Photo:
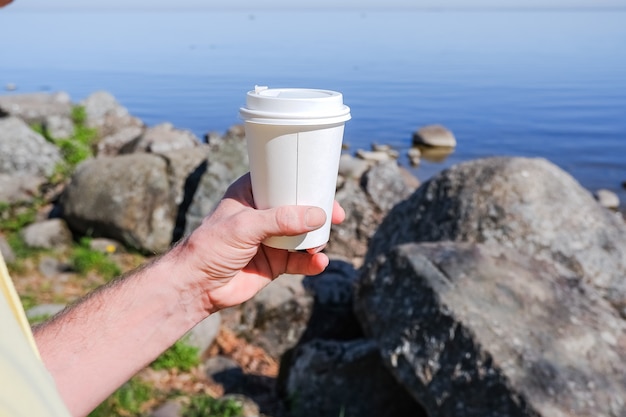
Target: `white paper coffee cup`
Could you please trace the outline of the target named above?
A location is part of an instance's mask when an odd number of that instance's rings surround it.
[[[327,213],[326,223],[320,229],[297,236],[270,237],[263,243],[271,247],[294,250],[313,248],[326,244],[330,236],[331,219],[345,122],[350,119],[350,110],[343,102],[342,94],[334,91],[311,89],[258,87],[247,93],[246,106],[239,109],[244,122],[248,148],[253,196],[257,208],[264,209],[287,205],[307,205],[320,207]]]

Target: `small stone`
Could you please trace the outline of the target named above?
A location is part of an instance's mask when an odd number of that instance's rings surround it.
[[[357,157],[363,160],[373,162],[381,162],[388,161],[396,159],[387,152],[373,151],[367,151],[360,149],[356,153]]]
[[[149,417],[179,417],[181,414],[183,408],[181,404],[177,401],[170,400],[165,403],[154,411]]]
[[[349,154],[342,154],[340,158],[339,169],[339,174],[344,177],[347,178],[359,179],[366,172],[370,165],[362,159],[358,159],[354,157]]]
[[[615,192],[605,189],[600,189],[595,192],[594,196],[600,205],[606,208],[613,209],[617,209],[620,204],[619,198]]]
[[[112,239],[102,238],[94,238],[89,242],[90,249],[99,252],[109,254],[117,253],[123,250],[122,244]]]
[[[417,130],[413,135],[413,145],[423,145],[437,147],[456,147],[456,140],[452,132],[443,126],[441,125],[427,125]]]
[[[52,249],[60,245],[69,245],[72,241],[72,235],[65,221],[61,219],[52,219],[34,223],[28,226],[21,231],[22,238],[27,246],[34,248]]]
[[[49,278],[53,277],[58,274],[61,270],[60,263],[57,259],[47,256],[40,258],[38,269],[41,274],[46,277]]]
[[[7,83],[5,86],[5,90],[8,91],[13,91],[17,89],[17,85],[13,83]]]
[[[408,157],[410,162],[412,166],[418,166],[421,162],[421,153],[420,149],[416,147],[413,147],[409,149],[408,153]]]

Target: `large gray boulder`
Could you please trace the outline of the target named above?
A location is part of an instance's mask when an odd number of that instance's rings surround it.
[[[71,97],[66,92],[58,92],[56,93],[31,93],[25,94],[0,96],[0,117],[3,115],[9,115],[20,118],[29,124],[39,123],[43,124],[48,117],[54,116],[66,118],[71,117],[72,107]]]
[[[22,120],[16,117],[0,118],[0,174],[7,174],[15,176],[28,176],[47,177],[53,173],[57,164],[62,161],[59,149],[33,130]]]
[[[132,247],[151,252],[161,252],[167,249],[171,243],[176,215],[176,206],[172,198],[167,163],[164,158],[150,154],[136,154],[112,158],[99,158],[86,161],[79,165],[60,199],[64,217],[72,229],[77,232],[117,239]]]
[[[61,201],[64,216],[71,228],[79,233],[90,233],[96,236],[113,238],[146,252],[163,252],[177,239],[177,230],[184,228],[184,215],[187,206],[195,191],[193,184],[189,185],[189,179],[201,166],[205,166],[209,148],[204,145],[193,150],[185,149],[160,155],[141,153],[93,159],[85,162],[78,167],[63,195]]]
[[[469,243],[443,242],[399,245],[368,263],[358,283],[355,296],[355,310],[366,334],[375,340],[386,368],[395,378],[426,410],[429,417],[460,416],[471,417],[522,416],[562,417],[623,416],[626,411],[626,380],[623,369],[626,358],[626,324],[596,289],[575,275],[564,275],[552,264],[523,255],[518,251],[500,246]]]
[[[477,242],[509,248],[536,259],[555,264],[564,275],[571,271],[598,289],[622,314],[626,315],[626,226],[623,221],[599,205],[590,193],[582,187],[568,174],[544,159],[512,158],[488,158],[457,165],[439,174],[423,185],[407,200],[399,204],[391,211],[374,236],[367,257],[372,260],[399,244],[408,242],[449,241]]]

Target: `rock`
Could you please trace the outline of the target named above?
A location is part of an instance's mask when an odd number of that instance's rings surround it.
[[[210,146],[218,146],[222,141],[222,135],[218,132],[213,131],[205,134],[203,139],[206,144]]]
[[[353,157],[349,154],[341,154],[340,159],[338,174],[343,177],[355,180],[360,180],[361,176],[370,168],[370,164],[366,161],[362,159]]]
[[[323,273],[317,276],[304,278],[303,286],[313,297],[314,302],[310,318],[298,343],[300,345],[316,339],[337,340],[350,340],[363,337],[363,332],[353,312],[353,289],[357,276],[357,272],[351,263],[335,259],[330,261],[329,265]]]
[[[600,205],[603,207],[615,210],[619,208],[620,202],[618,195],[612,191],[605,189],[598,189],[594,194],[594,196]]]
[[[157,153],[161,154],[182,149],[197,147],[200,143],[200,139],[195,136],[192,132],[185,130],[175,129],[171,123],[163,123],[156,126],[146,129],[144,133],[136,140],[128,143],[120,150],[120,153],[145,152]]]
[[[58,259],[48,256],[44,256],[38,260],[38,270],[44,277],[49,278],[55,277],[57,275],[61,272],[63,267],[61,263]]]
[[[178,208],[175,226],[173,233],[172,240],[174,243],[184,236],[187,218],[187,214],[199,187],[202,176],[207,170],[213,171],[214,167],[208,167],[208,163],[211,153],[211,148],[207,145],[202,144],[196,147],[178,150],[161,155],[168,163],[172,195],[171,197]],[[221,198],[222,194],[218,196]]]
[[[20,175],[0,174],[0,203],[5,203],[12,204],[26,202],[31,202],[39,193],[40,186],[46,182],[44,178],[38,176],[26,174],[27,175]]]
[[[441,163],[443,162],[453,153],[455,148],[451,147],[438,147],[426,146],[422,146],[418,148],[421,152],[422,159],[426,160],[430,162]]]
[[[150,417],[178,417],[182,416],[183,407],[180,401],[174,400],[169,400],[159,407],[152,413],[151,412]]]
[[[370,237],[373,235],[380,222],[390,208],[411,194],[415,188],[415,182],[407,182],[406,171],[400,168],[394,160],[374,165],[358,179],[347,179],[342,186],[338,189],[335,197],[347,212],[346,220],[341,224],[332,226],[330,240],[325,251],[332,255],[351,259],[360,258],[365,255]]]
[[[214,342],[219,332],[221,321],[221,316],[219,312],[212,314],[192,328],[185,336],[187,344],[197,348],[200,356],[214,343]]]
[[[375,143],[371,145],[371,150],[374,152],[384,152],[388,154],[391,159],[398,159],[399,155],[399,152],[391,147],[391,145],[385,144],[377,144]]]
[[[456,140],[452,132],[443,126],[439,125],[428,125],[418,129],[413,135],[413,146],[422,145],[436,147],[456,147]]]
[[[116,156],[121,153],[121,150],[126,147],[131,147],[131,144],[139,140],[144,130],[142,126],[127,126],[129,127],[124,127],[98,141],[96,146],[97,156]]]
[[[386,213],[401,200],[407,198],[414,190],[408,187],[400,171],[400,169],[395,162],[385,162],[374,166],[364,174],[361,181],[363,188],[377,208]]]
[[[118,241],[110,239],[104,238],[94,238],[89,241],[89,247],[91,250],[106,254],[110,254],[122,252],[124,249]]]
[[[69,246],[72,242],[72,235],[65,221],[61,219],[51,219],[34,223],[27,226],[21,230],[20,235],[27,246],[33,248],[52,249],[61,246]]]
[[[6,263],[12,263],[16,261],[16,257],[14,252],[13,250],[3,235],[0,235],[0,253],[4,259]]]
[[[288,349],[294,346],[304,331],[306,323],[309,319],[313,302],[312,297],[305,292],[302,284],[303,276],[283,275],[265,287],[253,298],[244,304],[242,322],[246,329],[241,331],[244,336],[262,348],[271,356],[275,358],[279,357]]]
[[[592,284],[626,317],[626,254],[626,225],[610,212],[598,205],[589,192],[583,188],[569,175],[544,159],[512,158],[489,158],[460,164],[442,172],[421,186],[411,197],[394,207],[383,222],[372,239],[366,262],[388,252],[392,247],[405,242],[450,241],[478,242],[518,250],[521,254],[559,265],[565,275],[569,270]]]
[[[224,194],[230,184],[248,171],[248,158],[246,141],[244,137],[234,135],[238,130],[233,127],[231,133],[226,135],[223,141],[217,146],[210,146],[211,151],[207,157],[207,163],[194,171],[188,182],[190,186],[195,187],[193,194],[187,192],[185,198],[189,197],[185,219],[181,223],[185,234],[189,234],[199,226],[205,216],[213,210]]]
[[[17,85],[14,83],[9,83],[5,84],[5,90],[8,91],[15,91],[17,89]]]
[[[51,115],[45,117],[43,124],[43,128],[48,136],[52,138],[58,139],[65,138],[69,138],[73,136],[75,132],[75,127],[71,117],[67,116],[57,115]]]
[[[23,121],[15,117],[0,118],[0,173],[14,175],[29,175],[33,176],[46,177],[52,174],[57,164],[62,161],[60,153],[57,147],[45,140],[42,136],[35,132]]]
[[[225,356],[217,356],[211,357],[204,362],[204,367],[206,376],[216,382],[222,385],[225,392],[235,392],[241,389],[245,379],[243,371],[237,362]]]
[[[356,151],[356,156],[361,159],[371,163],[385,162],[390,161],[397,159],[397,154],[395,157],[388,152],[384,151],[367,151],[360,149]]]
[[[177,211],[172,196],[166,160],[160,156],[149,154],[134,154],[111,158],[99,158],[85,161],[78,166],[69,184],[65,189],[60,200],[64,217],[72,229],[81,235],[88,232],[94,237],[106,237],[120,241],[129,246],[148,252],[161,252],[166,250],[171,243]]]
[[[381,417],[404,416],[427,417],[422,409],[391,376],[382,364],[376,343],[370,340],[361,339],[352,341],[314,340],[297,348],[291,358],[292,362],[284,381],[285,397],[291,400],[291,413],[295,417],[341,416],[352,417]]]
[[[55,93],[31,93],[25,94],[0,96],[0,114],[7,114],[23,120],[26,124],[43,124],[46,118],[53,116],[70,117],[72,112],[72,105],[70,96],[64,92],[59,92]]]
[[[412,166],[418,166],[421,162],[421,156],[422,154],[419,148],[415,147],[413,147],[409,149],[407,154],[410,162]]]
[[[626,410],[623,364],[626,359],[626,324],[596,290],[574,275],[562,275],[554,265],[523,255],[516,249],[469,243],[442,242],[400,245],[381,255],[364,270],[355,292],[355,310],[366,333],[376,341],[386,367],[425,409],[430,417],[461,415],[468,417],[513,416],[619,416]]]
[[[118,103],[114,96],[105,91],[99,91],[92,94],[80,103],[85,107],[86,118],[85,123],[89,127],[98,129],[101,138],[104,138],[129,127],[136,127],[143,128],[144,125],[142,121],[130,115],[127,109]]]

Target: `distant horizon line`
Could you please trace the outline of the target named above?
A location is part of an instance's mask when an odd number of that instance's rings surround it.
[[[538,11],[545,12],[574,11],[580,12],[599,11],[626,11],[626,6],[603,6],[591,5],[589,6],[565,7],[542,7],[532,6],[528,7],[522,6],[509,7],[489,6],[463,7],[444,6],[432,7],[397,7],[371,6],[362,8],[354,7],[264,7],[260,8],[232,7],[206,7],[190,6],[170,7],[166,6],[149,8],[145,7],[77,7],[73,6],[63,7],[20,7],[16,8],[9,6],[0,12],[87,12],[91,11],[108,12],[178,12],[201,11],[232,12],[246,12],[250,13],[271,11],[275,12],[282,11],[290,12],[301,11],[345,11],[363,12],[406,11],[439,12],[459,11],[464,12],[505,11],[516,12],[534,12]]]

